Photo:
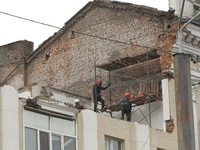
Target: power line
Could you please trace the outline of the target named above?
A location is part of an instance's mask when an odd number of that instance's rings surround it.
[[[156,48],[154,48],[145,46],[143,46],[131,43],[123,42],[124,41],[114,40],[110,39],[96,36],[88,34],[83,33],[81,32],[75,31],[68,29],[66,29],[66,30],[79,34],[86,36],[88,36],[104,40],[115,42],[128,45],[140,47],[144,48],[154,49]],[[30,19],[29,19],[22,17],[14,15],[4,12],[0,11],[0,13],[10,16],[21,19],[29,21],[35,23],[51,27],[59,29],[61,29],[61,28],[56,26],[44,23]],[[157,50],[158,50],[174,53],[178,53],[176,52],[175,52],[167,50],[160,49],[156,49]],[[2,67],[6,65],[8,64],[6,64],[2,66],[0,66],[1,67]],[[19,63],[17,62],[12,62],[15,63]],[[57,69],[60,70],[60,68]]]
[[[10,16],[21,19],[25,20],[36,23],[44,25],[55,28],[60,29],[62,28],[58,27],[48,24],[40,22],[33,20],[22,17],[14,15],[4,12],[0,11],[0,13]]]
[[[144,48],[154,49],[158,50],[165,51],[173,53],[178,53],[176,52],[175,52],[167,50],[156,48],[154,48],[146,46],[139,45],[137,44],[129,43],[117,40],[110,39],[97,36],[95,36],[93,35],[80,32],[68,29],[65,30],[76,33],[82,35],[91,37],[100,39],[109,41],[123,44],[134,46]],[[60,27],[59,27],[52,25],[44,23],[30,19],[29,19],[22,17],[18,16],[8,13],[0,11],[0,13],[10,16],[24,20],[36,23],[47,26],[59,29],[63,29]]]

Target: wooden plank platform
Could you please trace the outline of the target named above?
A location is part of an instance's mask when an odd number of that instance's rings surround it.
[[[134,107],[139,106],[144,104],[149,103],[149,97],[148,96],[146,97],[137,98],[135,99],[130,101],[129,103],[136,104],[131,107]],[[123,105],[117,104],[115,105],[113,105],[109,107],[105,107],[104,110],[104,111],[108,110],[113,111],[120,111],[123,107]],[[159,99],[154,96],[150,96],[150,102],[154,102],[158,100]]]
[[[149,97],[140,97],[142,98],[138,98],[130,101],[132,103],[138,105],[136,106],[141,105],[147,103],[149,103]],[[150,96],[150,102],[153,102],[157,100],[155,96]]]
[[[144,54],[133,57],[127,57],[113,61],[109,62],[99,65],[95,66],[98,68],[104,69],[105,70],[112,71],[124,68],[128,66],[138,64],[136,63],[147,61],[147,55],[146,53]],[[161,56],[155,53],[157,52],[153,51],[150,51],[148,54],[148,60],[156,59],[157,58]]]

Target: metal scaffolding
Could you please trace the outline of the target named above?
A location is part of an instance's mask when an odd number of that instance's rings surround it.
[[[142,105],[149,103],[149,113],[150,127],[151,125],[151,110],[150,103],[159,100],[161,100],[155,96],[150,94],[149,81],[149,61],[160,57],[160,55],[158,55],[156,50],[150,50],[149,52],[147,48],[147,52],[143,54],[132,57],[127,57],[119,59],[102,64],[98,65],[97,66],[95,61],[95,85],[98,76],[97,75],[97,68],[99,68],[100,75],[99,77],[101,80],[101,71],[102,69],[109,72],[108,73],[109,83],[111,82],[111,73],[115,71],[116,71],[136,65],[140,63],[145,63],[146,61],[147,70],[146,74],[147,78],[148,79],[144,81],[147,83],[148,89],[147,87],[148,92],[147,96],[143,97],[138,97],[134,99],[133,99],[129,102],[135,105],[131,106],[134,107]],[[111,95],[112,97],[112,91],[111,86],[109,92],[111,93],[109,94],[110,106],[105,108],[103,111],[105,111],[110,110],[107,112],[111,112],[111,116],[113,111],[117,111],[121,110],[123,106],[118,104],[116,104],[112,105],[112,100]],[[96,102],[97,102],[97,98],[95,97]],[[98,108],[94,109],[97,110],[97,109]]]

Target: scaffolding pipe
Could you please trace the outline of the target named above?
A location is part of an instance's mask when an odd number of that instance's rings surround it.
[[[97,95],[96,82],[96,55],[95,57],[94,63],[95,75],[95,94],[93,93],[94,95],[93,99],[94,97],[94,111],[97,112]]]
[[[110,89],[110,107],[112,105],[111,96],[111,85],[109,89]],[[109,72],[109,85],[111,82],[110,73],[110,69]]]
[[[101,102],[101,106],[103,104],[102,101],[102,93],[100,93]],[[101,81],[101,68],[99,68],[100,76],[99,77]],[[102,86],[100,86],[101,92],[102,90]]]
[[[111,84],[109,90],[110,88],[110,107],[112,105],[111,96],[112,92],[111,94]],[[109,85],[111,83],[110,70],[109,71]],[[112,118],[112,111],[110,114]]]
[[[149,70],[148,57],[148,47],[147,50],[147,78],[148,90],[149,104],[149,125],[151,128],[151,110],[150,97],[150,93],[149,80]]]

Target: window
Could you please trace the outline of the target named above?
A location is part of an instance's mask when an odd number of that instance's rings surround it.
[[[57,117],[50,115],[42,114],[26,110],[24,112],[24,127],[25,133],[24,131],[25,139],[25,150],[76,150],[76,131],[75,120],[72,120],[64,118]]]
[[[122,150],[122,142],[119,140],[114,139],[110,138],[106,138],[105,141],[105,150]]]

